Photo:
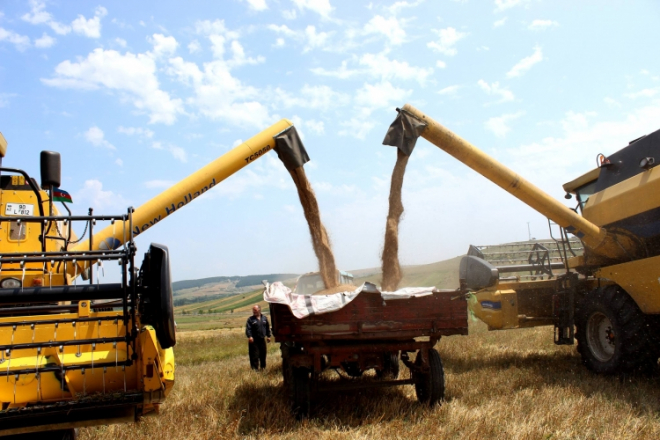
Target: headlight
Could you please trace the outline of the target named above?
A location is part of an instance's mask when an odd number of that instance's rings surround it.
[[[21,283],[22,282],[17,279],[13,278],[6,278],[0,282],[0,287],[5,288],[17,288],[21,287]]]

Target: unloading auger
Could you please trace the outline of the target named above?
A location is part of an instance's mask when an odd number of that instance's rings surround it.
[[[135,237],[180,209],[271,150],[276,150],[287,169],[297,169],[309,160],[293,124],[283,119],[135,209],[129,208],[126,214],[116,215],[61,215],[54,203],[61,182],[59,153],[44,151],[41,155],[41,186],[23,170],[0,167],[0,350],[0,436],[44,431],[43,435],[62,436],[75,427],[133,421],[146,414],[155,414],[174,385],[174,357],[172,348],[176,342],[168,248],[164,245],[151,244],[139,269],[135,265]],[[100,283],[95,273],[109,260],[121,265],[121,283]],[[0,160],[5,156],[8,145],[0,133]],[[111,222],[106,228],[94,234],[96,222]],[[73,231],[73,223],[85,229],[80,240]]]

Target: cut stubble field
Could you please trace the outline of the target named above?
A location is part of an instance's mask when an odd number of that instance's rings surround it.
[[[655,377],[607,377],[597,376],[585,370],[574,347],[555,346],[552,341],[552,327],[547,327],[500,332],[488,332],[483,324],[470,322],[470,336],[453,336],[442,339],[437,346],[443,360],[446,379],[446,399],[441,405],[430,408],[416,401],[414,387],[408,386],[379,390],[327,393],[314,399],[309,420],[297,421],[290,415],[287,397],[282,388],[281,363],[278,345],[270,344],[267,370],[253,373],[249,368],[246,342],[242,329],[231,329],[182,332],[175,350],[177,359],[176,384],[172,393],[163,405],[158,416],[144,418],[140,423],[81,429],[80,439],[128,439],[133,440],[161,438],[183,439],[284,438],[290,439],[389,438],[625,439],[660,439],[660,379]],[[332,371],[324,380],[337,380],[337,375]]]

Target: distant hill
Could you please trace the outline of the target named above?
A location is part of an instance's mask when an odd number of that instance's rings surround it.
[[[208,285],[215,284],[232,284],[234,288],[239,288],[257,285],[261,284],[262,280],[267,280],[270,282],[287,280],[299,276],[296,274],[268,274],[266,275],[232,276],[222,276],[198,279],[194,280],[187,280],[177,281],[172,283],[173,291],[176,292],[187,289],[198,288]]]

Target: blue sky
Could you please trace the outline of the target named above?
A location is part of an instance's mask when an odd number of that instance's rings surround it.
[[[380,145],[397,107],[409,102],[562,201],[561,185],[594,167],[597,153],[611,154],[633,139],[660,128],[660,58],[658,54],[660,3],[653,1],[542,1],[538,0],[357,2],[330,0],[257,0],[125,2],[4,1],[0,5],[0,129],[10,144],[3,166],[19,167],[38,177],[38,153],[44,149],[60,151],[63,164],[63,188],[72,194],[74,212],[121,213],[130,205],[137,206],[284,116],[296,122],[312,161],[305,165],[333,243],[338,266],[348,270],[380,265],[390,175],[396,156],[394,149]],[[268,154],[137,238],[141,252],[153,241],[170,246],[174,280],[215,276],[316,270],[316,263],[293,183],[274,153]],[[420,139],[408,165],[403,195],[406,214],[401,224],[400,253],[402,264],[424,264],[460,255],[472,244],[490,244],[528,239],[527,221],[534,237],[547,237],[547,220],[427,142]]]

